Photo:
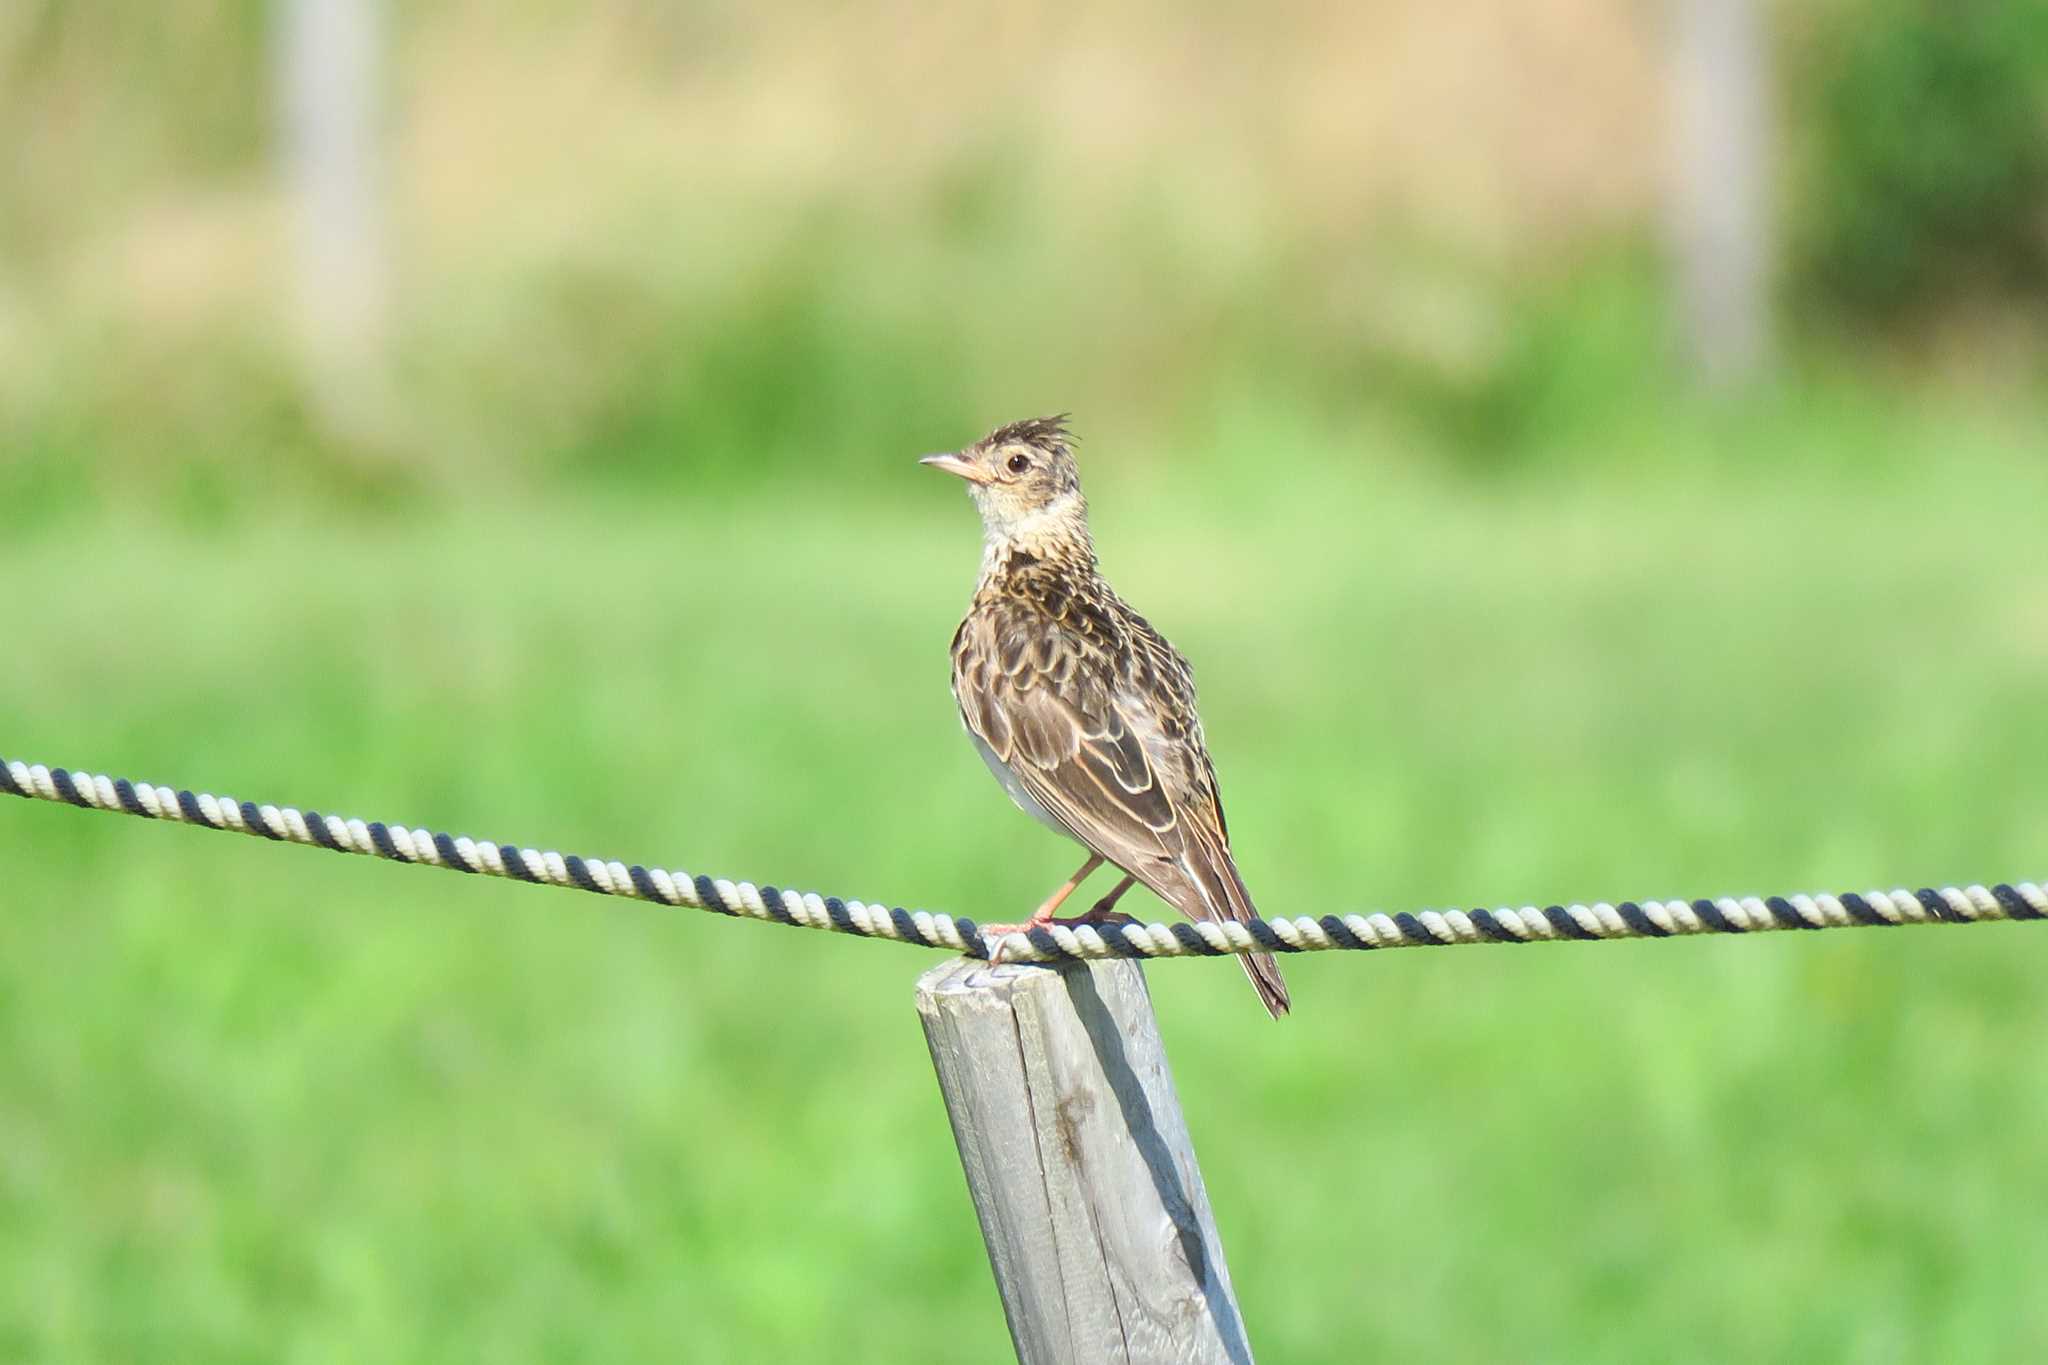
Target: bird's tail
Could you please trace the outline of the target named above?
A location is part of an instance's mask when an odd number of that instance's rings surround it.
[[[1274,957],[1268,953],[1239,954],[1241,963],[1262,1003],[1273,1018],[1277,1019],[1291,1011],[1291,1003],[1286,986]]]
[[[1291,1002],[1284,980],[1273,956],[1267,953],[1239,954],[1239,960],[1262,1003],[1273,1018],[1277,1019],[1291,1011]]]
[[[1204,864],[1209,875],[1202,878],[1210,905],[1240,922],[1248,922],[1258,917],[1256,909],[1227,848],[1220,840],[1202,839],[1199,862]],[[1284,981],[1273,955],[1265,953],[1239,954],[1240,962],[1265,1008],[1275,1020],[1290,1011],[1291,1001]]]

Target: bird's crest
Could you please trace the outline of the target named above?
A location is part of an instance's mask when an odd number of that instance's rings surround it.
[[[1074,440],[1066,424],[1070,414],[1059,414],[1025,419],[996,428],[982,443],[991,448],[1007,444],[1024,444],[1043,450],[1064,449],[1071,450]]]

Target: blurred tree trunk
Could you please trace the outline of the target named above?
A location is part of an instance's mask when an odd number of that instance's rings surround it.
[[[276,89],[282,132],[279,155],[294,214],[294,299],[309,397],[328,434],[358,448],[382,445],[388,411],[385,358],[391,285],[381,140],[382,64],[385,35],[383,0],[277,0]]]
[[[1758,0],[1675,0],[1668,218],[1683,349],[1689,369],[1706,387],[1735,388],[1757,377],[1769,363],[1772,343],[1770,309],[1773,222],[1771,186],[1772,131],[1768,92],[1768,45]]]

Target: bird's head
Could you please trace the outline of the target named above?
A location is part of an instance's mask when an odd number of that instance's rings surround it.
[[[990,544],[1072,539],[1087,545],[1086,507],[1064,415],[1029,419],[1005,425],[960,451],[923,456],[922,463],[963,478],[980,512]]]

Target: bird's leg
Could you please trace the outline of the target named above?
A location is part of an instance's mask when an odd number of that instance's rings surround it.
[[[1055,912],[1086,878],[1102,865],[1104,860],[1101,855],[1092,853],[1073,875],[1042,902],[1028,921],[1029,926],[1036,927],[1052,920]]]
[[[1105,861],[1100,855],[1092,854],[1073,875],[1042,902],[1027,921],[1020,924],[987,925],[982,927],[984,942],[995,941],[990,958],[991,965],[997,965],[1001,962],[1002,939],[1013,933],[1026,932],[1051,922],[1055,912],[1080,884]]]

